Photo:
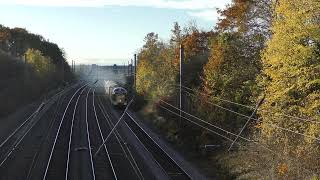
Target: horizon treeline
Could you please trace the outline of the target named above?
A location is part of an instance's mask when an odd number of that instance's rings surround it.
[[[206,156],[225,170],[218,176],[251,179],[320,179],[320,162],[317,157],[319,153],[320,119],[320,4],[318,0],[234,0],[224,9],[217,10],[221,18],[211,31],[201,31],[194,23],[182,28],[176,21],[171,31],[170,42],[161,41],[156,33],[150,32],[144,39],[145,43],[138,53],[138,62],[136,87],[139,97],[148,103],[143,107],[143,112],[155,112],[165,118],[154,118],[153,123],[166,134],[169,139],[188,149],[200,154],[202,146],[206,144],[220,144],[224,147]],[[231,142],[185,121],[179,125],[179,120],[158,106],[164,100],[177,105],[177,85],[179,81],[179,48],[181,44],[185,50],[185,56],[183,78],[183,85],[193,89],[184,95],[188,107],[185,110],[215,125],[235,134],[239,133],[256,107],[257,111],[244,129],[239,139],[230,152],[227,151]],[[227,134],[232,141],[235,136]],[[219,131],[211,126],[212,130]]]
[[[65,58],[65,52],[54,43],[50,42],[40,35],[29,33],[26,29],[20,28],[10,28],[0,25],[0,97],[1,101],[0,106],[0,117],[4,116],[27,104],[44,97],[49,91],[65,84],[73,79],[73,76],[70,70],[70,68]]]

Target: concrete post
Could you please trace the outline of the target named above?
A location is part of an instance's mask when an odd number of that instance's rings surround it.
[[[179,75],[180,79],[180,84],[179,91],[180,89],[179,96],[179,106],[180,110],[184,110],[183,105],[183,97],[182,93],[183,79],[183,74],[184,58],[184,49],[183,45],[180,45],[180,71]],[[180,124],[181,126],[181,121],[182,121],[181,117],[182,115],[182,111],[180,111]]]
[[[132,77],[133,73],[133,59],[131,59],[131,66],[130,68],[131,74],[130,74]]]
[[[134,54],[134,89],[136,92],[136,80],[137,66],[137,56],[138,55]]]

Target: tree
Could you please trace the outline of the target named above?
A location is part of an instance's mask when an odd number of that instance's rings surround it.
[[[44,57],[47,57],[50,62],[50,64],[54,64],[53,69],[56,69],[56,74],[57,80],[63,81],[63,80],[72,78],[70,68],[66,60],[64,50],[62,49],[56,44],[48,41],[40,35],[29,33],[26,29],[20,28],[15,28],[11,29],[0,25],[0,49],[14,56],[22,58],[23,55],[25,55],[28,49],[34,49],[39,50]]]
[[[39,77],[42,78],[46,77],[49,74],[50,70],[50,66],[52,66],[49,58],[42,55],[41,51],[33,49],[28,49],[26,53],[26,62],[31,65],[34,70]]]
[[[56,44],[49,42],[39,35],[33,34],[22,28],[15,28],[11,29],[7,27],[0,25],[0,61],[1,77],[0,79],[2,86],[0,86],[1,93],[0,98],[3,102],[10,102],[6,103],[0,104],[0,109],[4,110],[0,114],[0,116],[11,112],[18,107],[39,99],[40,96],[46,93],[53,88],[55,88],[62,84],[64,80],[71,80],[73,77],[65,58],[64,50],[59,48]],[[25,58],[27,63],[23,63]]]
[[[159,41],[158,34],[157,34],[153,32],[149,33],[148,33],[145,38],[144,41],[145,41],[145,45],[142,47],[146,49],[156,48],[159,43]]]
[[[3,51],[8,51],[8,47],[9,39],[11,38],[10,29],[1,25],[0,26],[0,49],[5,50]]]
[[[236,102],[243,104],[251,105],[252,90],[255,85],[255,79],[259,72],[259,66],[258,66],[255,58],[246,56],[246,49],[240,47],[247,46],[238,35],[231,33],[223,33],[213,40],[211,50],[212,48],[211,55],[208,62],[204,67],[203,80],[203,92],[211,96]],[[215,122],[221,124],[224,128],[228,127],[229,130],[236,131],[244,124],[244,118],[224,110],[217,108],[208,107],[207,101],[200,100],[201,107],[199,106],[200,110],[204,111],[207,118]],[[215,101],[215,98],[202,97],[199,99],[207,99],[227,108],[246,114],[249,114],[248,110],[226,103],[219,101]]]
[[[138,61],[137,78],[137,89],[138,93],[142,94],[150,98],[158,99],[164,96],[168,95],[167,87],[174,84],[175,78],[175,70],[172,65],[174,54],[172,50],[169,46],[162,42],[158,39],[158,35],[154,33],[149,33],[145,38],[145,43],[140,51],[138,55],[139,63]]]
[[[170,45],[174,48],[178,48],[180,46],[182,38],[182,34],[180,24],[179,26],[178,22],[175,22],[174,25],[173,29],[171,31],[172,33],[170,41]]]
[[[264,76],[264,80],[261,84],[265,87],[265,92],[268,96],[264,107],[278,113],[283,112],[293,115],[318,118],[318,111],[320,107],[320,102],[317,97],[320,83],[319,74],[319,49],[320,37],[318,17],[319,4],[315,0],[307,1],[302,1],[293,0],[289,1],[279,1],[276,10],[276,15],[272,29],[273,31],[273,38],[268,42],[268,46],[263,54],[264,66],[263,70]],[[300,130],[307,131],[310,127],[301,125]],[[273,122],[272,118],[268,118],[268,114],[263,113],[266,121],[270,120]],[[320,132],[315,131],[310,134],[315,135]],[[283,119],[279,124],[286,123]],[[310,129],[315,130],[314,127]]]
[[[233,4],[229,5],[226,9],[222,10],[218,10],[218,12],[223,18],[218,20],[220,21],[217,24],[217,29],[219,29],[223,31],[236,32],[234,31],[241,32],[239,33],[248,31],[249,28],[247,23],[248,21],[248,12],[250,11],[250,7],[253,2],[254,1],[242,0],[233,0]]]
[[[283,159],[283,161],[288,167],[288,171],[285,175],[289,177],[304,179],[311,177],[312,173],[319,172],[320,167],[318,161],[313,158],[319,154],[319,148],[317,140],[307,137],[319,137],[320,133],[320,127],[318,123],[310,123],[299,121],[288,116],[281,116],[278,114],[284,114],[306,118],[310,118],[319,121],[320,98],[320,61],[319,46],[320,40],[319,21],[320,3],[316,0],[278,0],[275,4],[275,9],[272,29],[273,35],[263,53],[263,74],[258,83],[264,88],[266,99],[260,111],[263,120],[261,125],[262,131],[262,136],[265,143],[275,149]],[[281,130],[275,127],[279,127],[291,130],[290,132]],[[291,132],[297,132],[306,135],[305,137]]]
[[[243,104],[251,105],[255,90],[257,86],[255,80],[261,69],[261,60],[260,51],[265,47],[265,38],[260,33],[260,31],[252,31],[253,27],[249,23],[257,18],[252,15],[252,11],[259,11],[260,6],[257,6],[258,1],[234,0],[232,4],[227,6],[226,10],[220,10],[218,11],[222,17],[217,24],[216,28],[219,33],[211,42],[210,49],[211,51],[209,59],[203,70],[203,77],[202,92],[209,95],[229,100]],[[211,107],[208,106],[203,100],[208,98],[200,96],[199,100],[201,105],[199,108],[203,115],[214,121],[219,121],[223,127],[227,127],[231,130],[236,131],[240,128],[243,123],[244,119],[227,111]],[[249,114],[248,110],[232,105],[220,102],[215,102],[232,110],[242,112],[240,113]]]
[[[223,32],[235,32],[248,35],[257,34],[263,35],[265,38],[269,38],[271,34],[270,28],[271,24],[273,7],[272,6],[272,0],[232,0],[232,4],[228,5],[226,9],[223,10],[219,9],[218,12],[222,18],[220,18],[217,24],[216,29]]]

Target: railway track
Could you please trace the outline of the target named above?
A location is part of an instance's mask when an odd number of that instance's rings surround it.
[[[3,167],[5,163],[8,159],[14,152],[20,144],[24,138],[29,132],[31,130],[35,123],[31,124],[32,123],[31,121],[33,117],[35,117],[38,112],[39,111],[35,111],[17,128],[1,143],[0,148],[0,167]],[[32,125],[31,126],[31,127],[28,126]]]
[[[66,107],[58,127],[50,153],[47,163],[45,171],[42,179],[66,179],[68,172],[68,167],[70,156],[70,146],[72,134],[73,124],[77,105],[82,94],[86,86],[83,86],[77,90],[73,95],[69,101]]]
[[[32,168],[31,168],[35,163],[38,150],[41,145],[43,141],[43,135],[50,129],[53,122],[54,116],[56,115],[57,111],[56,111],[60,105],[60,101],[61,97],[66,96],[68,92],[72,89],[78,85],[76,84],[56,94],[51,98],[41,104],[35,112],[34,112],[21,124],[1,143],[0,152],[1,152],[0,179],[13,179],[16,177],[27,179]],[[40,140],[30,144],[30,139],[33,138]],[[19,160],[24,159],[23,162]],[[18,169],[19,173],[16,173]],[[55,105],[55,109],[53,108]]]
[[[40,139],[41,143],[34,147],[37,149],[33,156],[32,161],[28,169],[28,173],[26,179],[29,180],[35,179],[34,175],[35,175],[38,170],[40,169],[39,164],[41,160],[41,150],[45,148],[46,143],[49,139],[51,133],[54,129],[54,125],[57,123],[59,115],[59,112],[63,110],[63,98],[61,97],[59,97],[58,101],[53,114],[45,114],[47,119],[51,118],[51,121],[49,126],[47,127],[49,128],[44,128],[42,134],[46,134],[41,136],[43,137]]]
[[[35,111],[14,130],[0,145],[0,167],[2,167],[7,160],[14,152],[17,147],[18,147],[25,137],[33,128],[37,123],[38,121],[33,122],[33,120],[39,113],[44,106],[46,104],[56,97],[60,98],[60,97],[64,92],[69,90],[69,88],[65,90],[58,93],[48,100],[44,102],[41,103]]]
[[[104,151],[96,157],[92,157],[99,146],[110,131],[112,127],[111,122],[105,119],[106,112],[101,109],[96,107],[94,92],[94,90],[85,87],[81,88],[73,95],[68,104],[61,119],[54,141],[44,175],[42,179],[106,179],[143,179],[143,178],[132,155],[128,154],[128,148],[118,132],[112,136],[109,143],[104,146]]]
[[[192,179],[183,168],[181,168],[177,162],[164,150],[162,148],[136,121],[130,114],[126,113],[126,118],[123,119],[125,123],[132,131],[140,141],[148,150],[172,180],[183,180]]]
[[[129,129],[142,145],[146,150],[146,151],[150,153],[154,160],[163,171],[167,174],[170,179],[177,180],[183,180],[192,179],[191,177],[169,154],[155,141],[153,139],[136,121],[136,120],[127,113],[125,113],[125,116],[123,120],[125,126]],[[114,108],[108,103],[104,103],[108,105],[104,106],[109,110],[104,109],[105,112],[109,112],[114,111]],[[99,97],[100,105],[99,103],[100,108],[104,108],[103,104],[100,98]],[[112,117],[112,113],[106,118],[111,120],[116,118]],[[120,110],[116,110],[118,114],[124,113]]]
[[[117,119],[111,112],[115,110],[101,101],[100,97],[95,94],[96,87],[90,88],[88,84],[77,85],[72,87],[72,91],[64,96],[59,96],[57,102],[54,104],[55,108],[51,108],[48,113],[43,114],[42,120],[31,120],[42,110],[43,105],[10,134],[0,145],[0,179],[6,180],[19,179],[25,179],[30,180],[37,179],[41,180],[48,179],[74,179],[78,180],[85,179],[102,180],[121,179],[140,180],[154,178],[147,169],[140,155],[126,142],[127,138],[123,136],[117,128],[112,134],[109,139],[97,156],[93,156],[116,123]],[[145,149],[151,154],[155,162],[167,173],[170,178],[175,180],[192,179],[179,166],[135,121],[129,114],[125,114],[124,123],[137,138]],[[17,169],[20,173],[15,173],[15,165],[17,165]]]
[[[91,139],[91,146],[93,150],[92,155],[96,151],[99,146],[103,143],[103,139],[105,138],[103,131],[105,131],[106,130],[101,128],[105,127],[99,124],[101,120],[97,114],[97,110],[95,104],[95,89],[94,89],[88,99],[87,106],[88,104],[92,105],[88,107],[88,116],[93,120],[88,122],[88,130],[91,135],[89,138]],[[96,173],[96,179],[99,180],[118,179],[117,174],[115,171],[113,163],[116,163],[111,160],[111,158],[107,145],[104,145],[103,150],[102,152],[98,154],[99,155],[94,158],[93,157],[94,170]]]
[[[1,155],[5,154],[4,152],[6,148],[10,147],[10,144],[16,144],[15,141],[16,140],[22,138],[20,137],[24,135],[23,131],[24,133],[33,127],[27,127],[30,126],[30,123],[34,117],[38,115],[41,110],[47,103],[51,101],[55,98],[60,98],[62,94],[68,91],[77,85],[77,84],[74,85],[64,90],[59,92],[53,96],[49,99],[41,103],[35,111],[30,114],[26,120],[25,120],[16,128],[13,131],[2,143],[1,141],[0,147]],[[19,136],[19,132],[23,134]],[[2,161],[1,163],[0,168],[3,163]],[[59,100],[58,101],[59,103]]]
[[[119,130],[115,130],[113,134],[110,137],[108,141],[105,146],[108,149],[111,161],[117,163],[113,163],[114,172],[117,176],[117,179],[128,179],[132,180],[137,179],[141,180],[145,178],[144,177],[141,172],[140,168],[137,163],[136,158],[132,155],[131,151],[128,146],[128,145],[124,139],[118,131]],[[104,117],[99,119],[100,125],[102,129],[102,134],[104,138],[108,136],[109,133],[114,126],[113,118],[110,117],[109,112],[105,109],[101,103],[100,99],[98,98],[99,102],[98,103],[97,113],[98,117]],[[122,170],[126,170],[125,172]]]

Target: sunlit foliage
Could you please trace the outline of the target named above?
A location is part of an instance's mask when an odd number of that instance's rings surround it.
[[[25,62],[26,60],[27,64],[30,64],[39,77],[41,77],[43,78],[50,73],[51,69],[49,68],[53,68],[53,65],[51,63],[49,58],[48,57],[44,57],[40,51],[39,50],[29,49],[28,49],[25,56]]]
[[[275,5],[275,11],[272,29],[273,35],[263,53],[263,73],[260,83],[263,88],[266,95],[266,100],[261,109],[260,113],[263,119],[262,124],[262,138],[284,158],[283,161],[288,165],[287,176],[290,177],[310,178],[314,173],[319,172],[320,165],[318,160],[313,160],[312,156],[317,156],[319,153],[318,140],[313,139],[320,136],[320,124],[298,120],[287,116],[282,116],[279,114],[286,114],[290,116],[295,116],[316,121],[319,121],[320,97],[320,56],[319,52],[320,36],[320,3],[316,0],[279,0]],[[293,132],[283,131],[277,127],[286,128]],[[304,134],[305,136],[298,135],[291,132]]]
[[[226,154],[219,152],[213,156],[219,159],[218,163],[231,175],[243,179],[319,179],[320,161],[314,157],[319,156],[320,116],[320,5],[318,0],[234,0],[224,9],[218,10],[220,17],[214,30],[207,32],[202,31],[193,23],[181,29],[178,23],[174,24],[170,41],[166,43],[159,40],[157,35],[153,33],[148,34],[145,40],[145,44],[139,54],[138,80],[137,84],[138,92],[144,96],[152,99],[151,103],[157,104],[162,97],[173,102],[176,97],[168,84],[178,84],[179,66],[179,45],[185,47],[185,59],[183,71],[183,85],[193,88],[195,92],[188,102],[192,104],[188,111],[222,128],[235,133],[239,132],[248,118],[239,116],[236,112],[249,116],[252,112],[252,108],[245,108],[241,106],[217,100],[222,99],[248,106],[253,107],[265,97],[256,113],[241,135],[253,139],[249,142],[238,140],[242,146],[235,146],[232,152]],[[199,153],[199,147],[205,144],[216,144],[229,145],[229,142],[202,129],[186,123],[182,126],[174,121],[163,121],[164,130],[167,136],[176,138],[178,143]],[[162,111],[157,110],[159,115],[172,119]],[[221,106],[230,110],[222,109]]]
[[[55,44],[50,42],[39,35],[33,34],[22,28],[15,28],[11,29],[7,27],[0,25],[0,95],[1,102],[0,105],[0,116],[3,116],[16,110],[18,107],[23,106],[42,97],[51,90],[65,84],[66,81],[72,80],[73,76],[70,71],[70,68],[66,61],[64,51]]]
[[[145,39],[145,44],[141,50],[138,56],[139,62],[138,66],[137,79],[137,89],[138,93],[145,95],[147,97],[154,99],[165,96],[169,95],[168,90],[172,89],[172,85],[174,84],[177,72],[173,65],[174,55],[173,50],[169,48],[169,46],[165,44],[158,39],[158,35],[154,33],[149,33]]]

